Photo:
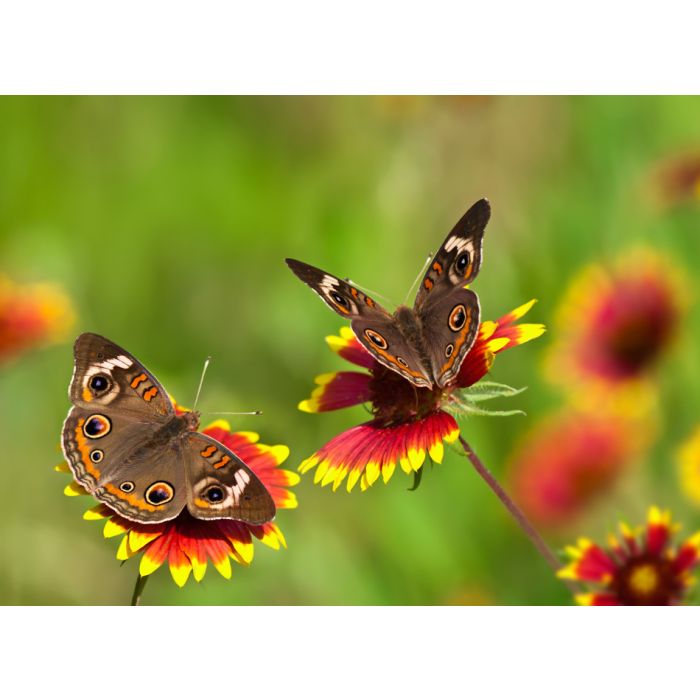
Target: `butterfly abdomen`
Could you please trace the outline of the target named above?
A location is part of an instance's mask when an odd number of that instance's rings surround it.
[[[421,326],[420,321],[412,309],[402,305],[395,310],[394,318],[402,334],[410,346],[415,349],[424,368],[428,368],[431,366],[429,356],[423,338],[423,330]]]

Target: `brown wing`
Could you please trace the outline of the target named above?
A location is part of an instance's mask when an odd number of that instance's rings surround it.
[[[184,453],[187,484],[187,508],[194,517],[200,519],[234,519],[257,525],[271,521],[275,517],[276,509],[272,497],[255,473],[230,450],[216,440],[201,433],[193,432],[188,434],[184,444]]]
[[[421,362],[418,354],[404,336],[393,317],[382,307],[365,294],[348,283],[322,270],[293,259],[285,259],[288,265],[295,275],[312,288],[326,303],[332,309],[349,320],[358,340],[377,361],[396,372],[417,386],[432,387],[429,376]]]
[[[186,502],[186,491],[182,453],[177,445],[166,448],[153,444],[152,440],[155,430],[153,423],[139,421],[132,413],[93,406],[89,410],[81,407],[73,407],[65,420],[62,433],[62,446],[65,457],[77,482],[97,499],[128,519],[143,523],[156,523],[172,519],[181,512]]]
[[[69,395],[73,404],[88,410],[101,409],[106,407],[160,423],[165,421],[175,413],[172,403],[164,389],[151,373],[132,355],[116,344],[101,336],[91,333],[83,333],[76,340],[74,346],[74,370],[69,389]]]
[[[414,305],[414,310],[418,313],[425,307],[431,304],[435,298],[445,294],[455,287],[463,287],[471,283],[478,274],[482,259],[482,243],[484,232],[490,216],[490,206],[486,198],[476,202],[462,217],[450,232],[430,265],[419,289]]]
[[[470,290],[457,287],[431,302],[430,306],[421,309],[420,318],[424,338],[424,342],[431,364],[432,375],[439,387],[444,387],[456,378],[464,358],[475,342],[478,333],[480,318],[480,309],[477,295]]]

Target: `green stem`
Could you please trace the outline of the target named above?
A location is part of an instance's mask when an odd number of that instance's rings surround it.
[[[550,566],[556,572],[562,568],[562,564],[524,514],[510,498],[493,475],[474,452],[468,443],[460,435],[459,439],[465,451],[467,457],[478,473],[504,505],[516,522]],[[580,592],[578,586],[572,582],[564,580],[565,585],[574,593]]]
[[[148,579],[148,576],[143,576],[139,575],[136,582],[132,596],[130,606],[136,606],[140,605],[141,596],[142,594]]]

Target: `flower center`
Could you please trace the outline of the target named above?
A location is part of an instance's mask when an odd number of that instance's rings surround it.
[[[683,588],[683,582],[672,570],[666,561],[655,556],[643,555],[627,562],[621,566],[611,586],[614,590],[623,605],[667,605],[674,604],[679,598]]]
[[[654,566],[648,563],[639,565],[633,568],[628,576],[628,582],[629,588],[637,593],[642,597],[647,597],[653,594],[659,585],[660,581],[658,572]]]
[[[382,420],[386,426],[420,419],[439,408],[443,392],[442,388],[430,389],[417,387],[397,373],[381,365],[376,365],[372,370],[372,379],[370,383],[373,411],[377,419]]]

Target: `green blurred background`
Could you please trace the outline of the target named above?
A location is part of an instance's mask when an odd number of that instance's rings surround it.
[[[128,602],[137,572],[137,558],[121,566],[114,557],[118,540],[103,540],[100,524],[80,519],[90,500],[62,496],[67,477],[53,473],[72,368],[72,338],[84,329],[102,333],[130,350],[185,404],[192,402],[205,356],[213,356],[199,408],[205,411],[263,410],[264,416],[235,418],[234,428],[259,431],[263,442],[290,445],[289,469],[342,430],[368,418],[362,407],[313,416],[295,409],[312,388],[315,374],[348,367],[327,349],[323,336],[337,332],[342,322],[288,271],[282,260],[291,255],[352,279],[400,303],[423,263],[470,204],[486,195],[494,211],[486,234],[484,266],[475,285],[485,318],[494,318],[536,296],[540,301],[526,320],[548,323],[569,279],[585,262],[609,258],[637,241],[671,252],[694,275],[700,256],[697,206],[659,210],[649,193],[649,179],[660,160],[700,146],[700,101],[695,98],[87,98],[0,98],[0,271],[18,282],[53,281],[65,286],[79,314],[75,332],[61,344],[29,352],[0,368],[0,426],[3,486],[0,513],[0,602],[7,604],[120,604]],[[233,580],[225,581],[211,566],[203,582],[178,589],[164,566],[150,580],[143,603],[184,604],[565,604],[571,598],[464,459],[448,450],[443,464],[427,470],[418,491],[408,493],[411,482],[399,469],[389,484],[347,494],[313,486],[311,473],[295,488],[300,507],[277,514],[289,548],[276,552],[258,543],[250,568],[235,566]],[[700,515],[680,495],[673,463],[674,448],[697,423],[699,320],[691,312],[681,342],[659,372],[665,420],[658,441],[617,497],[611,497],[585,534],[603,535],[620,514],[638,521],[652,500],[673,508],[687,528],[700,526]],[[541,376],[542,357],[550,336],[499,356],[491,378],[530,390],[499,407],[525,409],[527,417],[462,419],[463,431],[483,460],[500,477],[517,438],[561,401]],[[581,532],[546,535],[557,548]]]

